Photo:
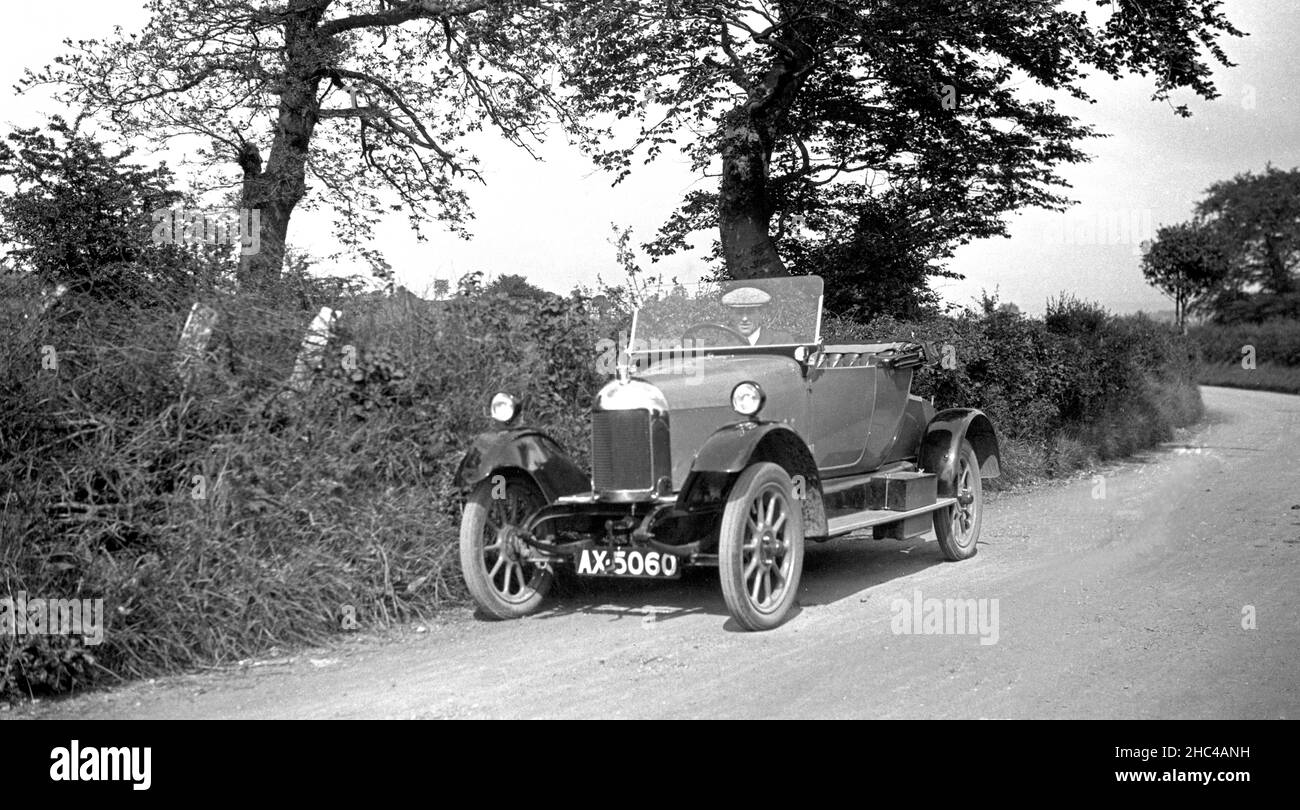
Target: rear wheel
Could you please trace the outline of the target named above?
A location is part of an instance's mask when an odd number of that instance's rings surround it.
[[[731,616],[746,630],[764,630],[779,626],[795,602],[803,564],[804,542],[801,504],[792,496],[791,479],[784,469],[774,463],[762,462],[751,466],[742,473],[732,489],[721,520],[719,542],[719,570],[724,597]]]
[[[977,455],[969,441],[963,439],[958,450],[953,493],[957,503],[934,513],[934,528],[943,556],[950,561],[959,561],[975,556],[982,519],[982,486]]]
[[[488,478],[476,487],[466,503],[461,524],[459,547],[463,577],[473,599],[487,616],[498,619],[520,618],[537,610],[552,584],[554,573],[548,568],[525,560],[526,545],[517,537],[517,531],[530,514],[545,505],[545,498],[535,484],[525,479],[506,479],[503,485]]]

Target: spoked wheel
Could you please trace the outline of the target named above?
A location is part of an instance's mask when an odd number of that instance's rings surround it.
[[[796,600],[803,562],[804,540],[801,504],[793,498],[791,480],[783,468],[773,463],[762,462],[746,468],[733,487],[721,520],[719,542],[719,566],[722,589],[729,613],[746,630],[764,630],[779,626]]]
[[[971,444],[963,438],[959,448],[956,469],[954,492],[958,502],[950,507],[936,511],[933,518],[936,535],[944,557],[950,561],[964,560],[975,555],[982,521],[982,485],[977,456]]]
[[[508,479],[503,490],[489,478],[477,486],[466,503],[461,524],[459,551],[464,580],[476,604],[490,617],[500,619],[518,618],[534,612],[540,605],[553,582],[553,572],[548,568],[525,560],[526,545],[517,537],[517,531],[530,514],[545,505],[545,498],[531,481]],[[493,498],[494,490],[505,497]]]

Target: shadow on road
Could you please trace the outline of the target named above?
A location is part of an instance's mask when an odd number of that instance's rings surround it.
[[[533,617],[542,620],[579,614],[606,617],[611,621],[663,622],[698,614],[729,618],[718,581],[716,568],[689,568],[676,580],[646,580],[578,577],[569,573],[558,578],[544,609]],[[847,538],[820,544],[811,542],[806,549],[798,606],[804,608],[830,605],[867,589],[907,576],[943,562],[938,546],[934,541],[897,541]],[[728,620],[723,629],[738,629]]]

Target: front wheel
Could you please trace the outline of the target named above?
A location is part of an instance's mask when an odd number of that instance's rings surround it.
[[[530,514],[545,505],[545,497],[531,481],[512,478],[503,480],[493,476],[478,484],[467,501],[462,518],[459,547],[463,578],[475,602],[487,616],[498,619],[518,618],[535,612],[552,585],[553,573],[548,567],[529,562],[525,557],[527,546],[517,537],[517,531]]]
[[[959,561],[975,556],[982,520],[982,485],[977,455],[968,440],[962,439],[958,453],[954,485],[954,495],[958,502],[952,506],[934,512],[934,527],[943,556],[950,561]]]
[[[791,479],[784,469],[774,463],[762,462],[750,466],[741,474],[731,491],[721,519],[719,541],[719,565],[722,590],[730,614],[745,630],[766,630],[778,626],[785,618],[796,599],[804,555],[804,537],[801,504],[793,497]]]

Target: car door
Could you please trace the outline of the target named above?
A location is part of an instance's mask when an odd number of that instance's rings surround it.
[[[880,466],[892,451],[901,425],[910,388],[912,369],[897,370],[879,365],[870,352],[854,352],[852,347],[829,347],[809,375],[812,413],[813,454],[824,477],[872,470]]]
[[[810,370],[809,376],[812,419],[812,451],[822,476],[850,473],[859,467],[866,452],[865,439],[875,405],[875,375],[872,368],[860,365],[838,365],[845,357],[828,346],[817,366]]]

